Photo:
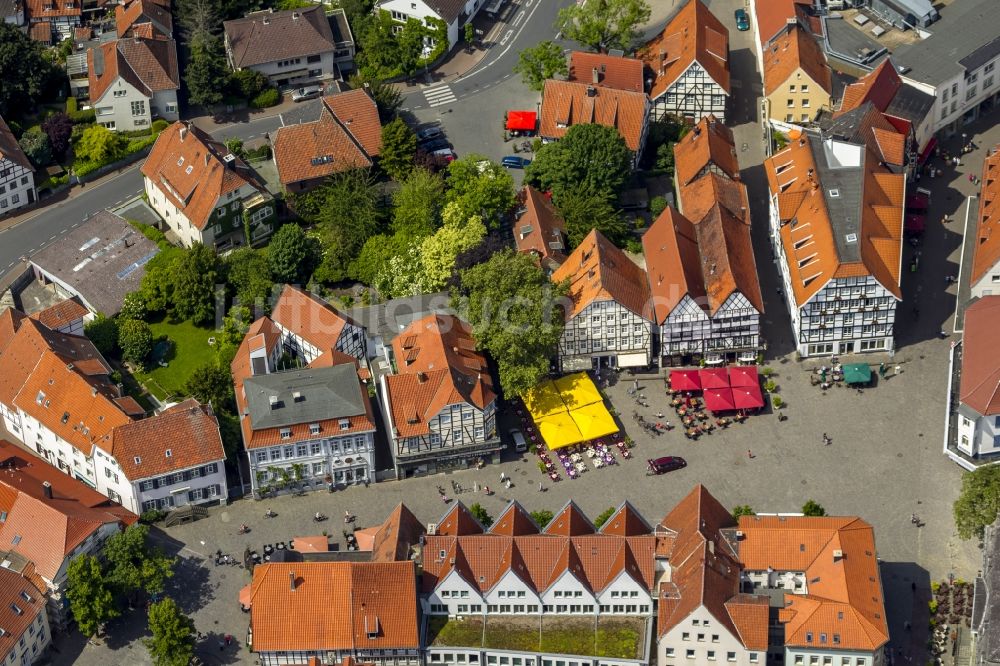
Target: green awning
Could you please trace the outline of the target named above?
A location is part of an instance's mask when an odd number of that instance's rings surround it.
[[[867,364],[849,364],[843,366],[843,371],[844,381],[849,384],[867,383],[871,381],[871,367]]]

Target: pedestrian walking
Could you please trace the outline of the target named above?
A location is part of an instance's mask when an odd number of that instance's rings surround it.
[[[894,369],[894,375],[897,376],[901,374],[901,366],[897,364]]]
[[[539,482],[538,488],[539,492],[542,492],[543,490],[543,483],[541,482]]]
[[[752,459],[753,457],[753,455],[751,449],[748,449],[747,452],[748,459]]]
[[[504,472],[501,472],[500,475],[500,480],[502,484],[506,479],[506,476]]]

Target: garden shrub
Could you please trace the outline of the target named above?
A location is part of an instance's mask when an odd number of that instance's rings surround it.
[[[151,128],[152,128],[152,132],[157,134],[163,131],[171,124],[167,121],[162,119],[157,120],[153,121]]]
[[[78,102],[77,98],[71,96],[66,99],[66,113],[71,114],[78,111]]]
[[[93,124],[96,120],[96,109],[89,109],[70,112],[67,110],[67,114],[75,124]]]
[[[250,102],[250,106],[253,108],[259,109],[271,107],[279,104],[281,100],[281,96],[279,92],[276,88],[268,88],[255,97]]]

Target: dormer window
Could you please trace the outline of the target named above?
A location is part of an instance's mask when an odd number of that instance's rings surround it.
[[[184,156],[180,156],[177,162],[177,166],[181,166],[183,165],[185,160]]]
[[[23,610],[16,604],[11,602],[10,607],[10,608],[15,614],[19,616],[23,614]]]
[[[348,419],[340,419],[338,423],[341,430],[348,430],[350,427],[350,420]]]
[[[291,436],[291,429],[289,428],[282,428],[280,432],[280,435],[282,439],[289,439]]]
[[[25,591],[22,590],[20,594],[20,595],[25,602],[31,603],[33,600],[31,596]]]
[[[171,458],[172,456],[172,450],[170,449],[166,449],[165,452],[165,457],[167,458]]]
[[[134,463],[137,465],[141,464],[141,457],[137,456],[135,456],[134,459]]]
[[[317,423],[315,423],[310,425],[310,433],[313,435],[318,435],[320,432],[320,425]]]

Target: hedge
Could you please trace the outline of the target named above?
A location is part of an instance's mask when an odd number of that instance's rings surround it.
[[[81,160],[74,163],[73,168],[74,172],[77,177],[81,178],[103,167],[117,162],[133,154],[141,151],[155,142],[156,136],[146,136],[146,137],[130,140],[124,150],[116,152],[114,155],[105,160],[99,162],[85,161]]]
[[[138,230],[148,239],[159,245],[163,242],[167,241],[165,234],[157,228],[132,219],[125,220],[132,226]]]
[[[93,124],[96,120],[96,109],[91,109],[69,112],[67,114],[73,122],[75,124]]]
[[[157,134],[161,132],[167,128],[170,124],[167,120],[159,119],[152,122],[152,131]]]
[[[66,99],[66,106],[65,110],[67,114],[71,114],[78,111],[78,102],[77,98],[71,96]]]
[[[259,109],[271,107],[277,105],[281,102],[281,95],[276,88],[269,88],[258,95],[250,101],[250,106],[253,108]]]
[[[254,161],[261,160],[269,160],[272,156],[271,145],[265,144],[258,148],[245,150],[246,158],[248,160]]]

